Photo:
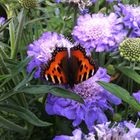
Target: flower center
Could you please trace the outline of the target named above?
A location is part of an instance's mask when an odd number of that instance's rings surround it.
[[[87,81],[85,81],[77,85],[75,85],[74,92],[75,92],[79,95],[84,99],[92,100],[94,98],[98,95],[99,95],[100,91],[101,93],[103,89],[96,83],[94,82],[90,82],[90,78],[89,80],[88,78],[89,82]]]

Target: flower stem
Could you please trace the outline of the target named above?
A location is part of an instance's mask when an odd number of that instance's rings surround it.
[[[99,2],[98,0],[95,4],[94,12],[97,13],[99,10]]]
[[[11,54],[14,49],[15,45],[15,31],[14,33],[15,29],[13,18],[14,13],[12,7],[11,9],[10,5],[7,5],[7,13],[8,19],[12,18],[10,23],[9,24],[9,30],[10,38],[11,52]]]
[[[75,24],[73,24],[75,27],[77,19],[77,15],[78,7],[75,7],[74,10],[74,19],[73,23]]]
[[[16,58],[16,57],[18,50],[19,44],[21,40],[22,33],[24,24],[24,20],[25,16],[24,8],[23,8],[20,14],[19,24],[17,30],[15,41],[15,44],[11,51],[11,57],[12,59]]]

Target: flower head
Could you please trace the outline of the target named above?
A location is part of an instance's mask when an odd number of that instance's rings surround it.
[[[38,69],[35,74],[35,78],[39,78],[40,76],[41,69],[40,67],[42,63],[47,63],[52,57],[52,53],[57,45],[57,47],[65,47],[69,48],[73,46],[72,45],[67,39],[65,39],[63,35],[58,35],[57,33],[53,32],[45,32],[39,39],[35,41],[31,44],[28,46],[28,50],[27,52],[28,56],[33,56],[33,58],[28,65],[27,70],[29,72],[30,72],[34,69],[33,68],[37,67]]]
[[[18,0],[21,5],[25,8],[27,9],[34,8],[37,6],[37,1],[35,0]]]
[[[140,89],[138,92],[134,93],[133,92],[133,96],[138,102],[139,104],[140,102]],[[140,112],[138,112],[139,117],[140,116]]]
[[[125,140],[127,139],[132,140],[136,138],[140,138],[140,129],[138,128],[136,128],[136,127],[133,123],[124,121],[125,122],[122,122],[118,124],[115,123],[111,128],[109,127],[111,123],[109,122],[108,122],[104,124],[100,124],[94,127],[96,131],[98,139],[99,140],[101,140],[104,136],[104,139],[110,140],[112,139],[121,140]]]
[[[109,51],[116,49],[118,47],[118,43],[122,41],[124,35],[123,34],[122,25],[118,24],[119,22],[117,18],[117,15],[113,13],[112,13],[108,16],[106,16],[102,14],[95,14],[89,15],[91,14],[85,14],[84,16],[80,16],[77,21],[77,25],[74,28],[72,34],[74,38],[77,42],[81,44],[88,50],[96,49],[96,52]]]
[[[125,39],[122,43],[121,42],[119,48],[120,54],[121,56],[130,61],[135,61],[140,62],[140,38],[129,38]]]
[[[0,26],[2,26],[5,22],[5,18],[4,17],[0,17]]]
[[[128,32],[128,34],[129,36],[127,37],[136,37],[140,36],[140,26],[139,28],[140,22],[140,7],[136,6],[128,5],[124,5],[120,3],[120,4],[117,5],[119,6],[114,6],[116,13],[121,17],[121,21],[123,24],[125,28]]]
[[[134,140],[139,140],[140,138],[140,128],[136,128],[136,126],[131,122],[127,122],[125,121],[117,124],[116,122],[111,128],[110,126],[111,122],[107,122],[102,124],[97,124],[99,125],[94,126],[95,132],[91,132],[87,134],[85,134],[80,130],[82,129],[77,129],[72,132],[73,134],[73,136],[67,136],[65,135],[57,136],[53,139],[56,140],[73,140],[71,139],[80,140],[96,140],[94,139],[103,140],[125,140],[127,139],[132,140],[136,139]]]
[[[113,109],[109,103],[113,103],[117,105],[122,101],[110,93],[106,91],[95,82],[99,80],[109,82],[110,78],[106,73],[106,69],[100,68],[99,68],[97,72],[94,76],[87,80],[75,86],[72,90],[77,94],[78,94],[82,97],[83,97],[85,103],[83,104],[79,103],[76,101],[69,99],[62,98],[51,95],[48,96],[46,106],[46,110],[48,114],[52,115],[56,114],[57,115],[63,116],[71,120],[73,120],[73,126],[78,126],[83,120],[87,126],[89,130],[92,130],[95,122],[99,123],[103,123],[107,121],[107,118],[104,112],[105,110],[109,110],[113,113]]]

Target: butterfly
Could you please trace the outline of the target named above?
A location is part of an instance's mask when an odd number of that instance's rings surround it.
[[[41,73],[41,77],[45,78],[46,80],[55,84],[67,84],[71,87],[75,86],[74,85],[86,80],[95,74],[97,70],[97,68],[94,61],[91,57],[87,56],[86,53],[85,49],[79,45],[71,48],[69,52],[68,49],[64,47],[56,47],[52,54],[52,58],[48,63],[47,65],[43,65],[42,68]]]

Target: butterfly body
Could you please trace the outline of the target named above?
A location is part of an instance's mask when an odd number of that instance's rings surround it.
[[[42,76],[46,78],[46,80],[51,82],[55,84],[67,84],[71,86],[69,87],[73,87],[74,85],[86,80],[95,74],[96,70],[97,70],[94,62],[92,58],[87,56],[86,55],[85,49],[80,46],[76,46],[70,49],[70,57],[67,48],[61,47],[62,48],[56,47],[56,48],[52,54],[52,59],[49,61],[47,66],[43,66],[42,69]]]

